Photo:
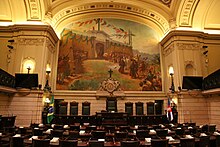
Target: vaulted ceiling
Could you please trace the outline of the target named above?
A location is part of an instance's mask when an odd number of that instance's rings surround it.
[[[168,32],[173,29],[188,29],[204,31],[216,31],[213,33],[219,33],[218,31],[220,27],[220,18],[218,14],[220,13],[220,0],[18,0],[1,0],[0,11],[0,25],[27,24],[48,24],[52,26],[57,34],[60,34],[63,28],[72,22],[84,18],[99,17],[116,18],[125,19],[134,21],[145,24],[153,29],[162,37]]]

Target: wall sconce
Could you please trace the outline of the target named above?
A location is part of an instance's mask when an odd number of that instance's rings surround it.
[[[171,77],[171,88],[170,86],[171,93],[174,93],[175,91],[174,82],[173,78],[174,74],[174,70],[172,66],[170,66],[169,69],[169,73]]]
[[[32,72],[32,74],[35,68],[35,64],[34,60],[33,60],[30,58],[26,59],[25,59],[23,63],[23,67],[22,72],[25,73],[27,72],[28,74]]]

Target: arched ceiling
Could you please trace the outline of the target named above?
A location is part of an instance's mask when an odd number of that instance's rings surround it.
[[[7,0],[1,0],[0,11],[0,25],[9,25],[26,23],[31,24],[48,24],[52,26],[58,35],[66,25],[78,19],[95,17],[99,17],[118,18],[134,21],[145,24],[153,29],[162,37],[169,31],[173,29],[178,29],[185,28],[201,30],[218,30],[220,27],[220,20],[218,16],[219,12],[220,0],[25,0],[21,1]]]

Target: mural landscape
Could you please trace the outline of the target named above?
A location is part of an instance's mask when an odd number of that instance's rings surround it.
[[[109,77],[109,70],[113,70],[112,78],[120,82],[121,89],[127,91],[161,91],[162,89],[161,69],[160,60],[160,54],[158,44],[158,36],[151,28],[139,23],[121,19],[103,18],[92,18],[94,19],[89,19],[73,22],[62,31],[61,36],[58,61],[56,89],[59,90],[81,90],[94,91],[98,90],[101,82]]]

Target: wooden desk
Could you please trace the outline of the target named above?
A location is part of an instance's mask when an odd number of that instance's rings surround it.
[[[98,120],[99,119],[101,121],[100,124],[103,125],[127,125],[128,123],[128,113],[120,112],[96,112],[96,116]]]

